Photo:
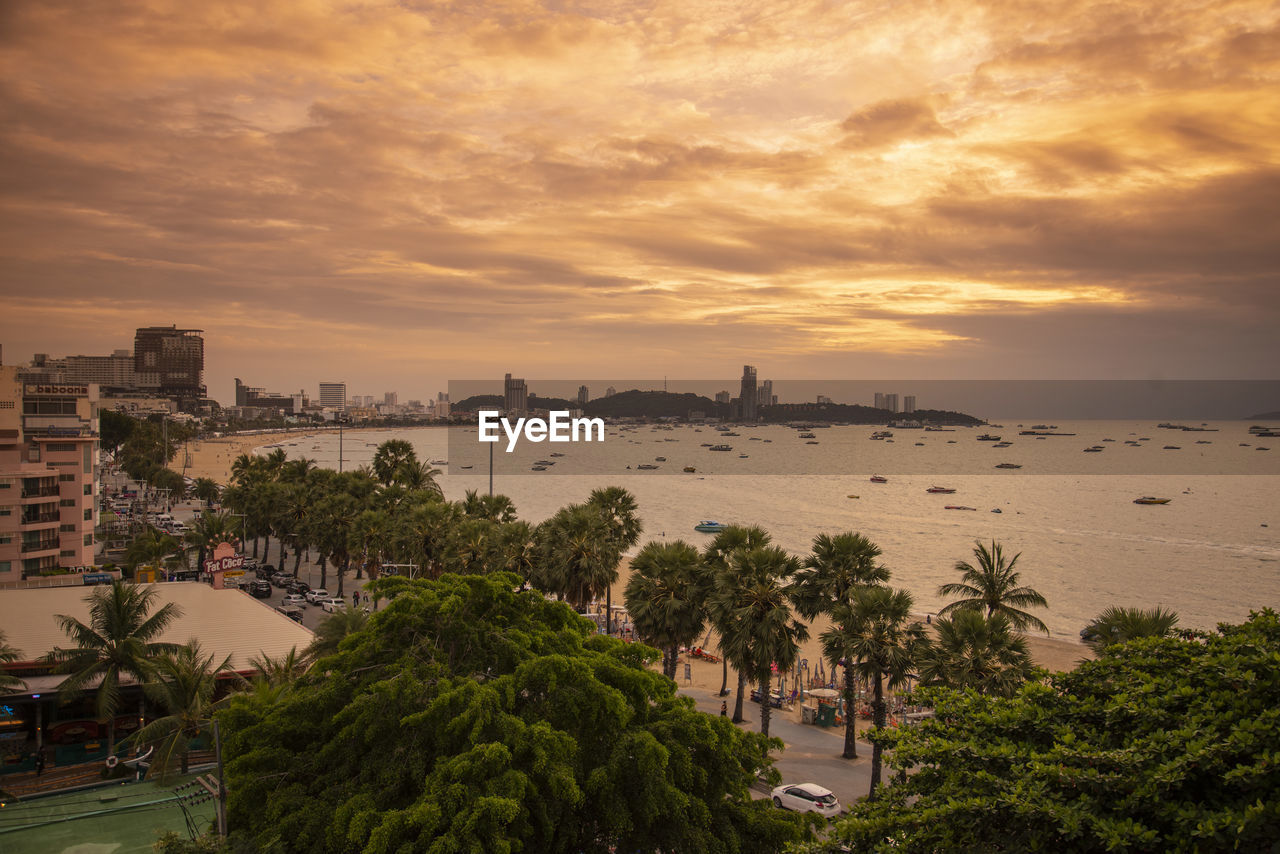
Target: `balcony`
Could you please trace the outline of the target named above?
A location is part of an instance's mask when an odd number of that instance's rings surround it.
[[[21,547],[21,553],[26,554],[32,552],[41,551],[56,550],[60,548],[59,541],[57,538],[50,540],[45,540],[33,542],[24,542]]]
[[[48,485],[37,487],[24,487],[21,495],[21,499],[59,497],[59,487],[57,482]]]
[[[28,508],[24,508],[21,520],[21,524],[26,525],[41,524],[60,521],[60,514],[57,507],[51,510],[45,510],[41,512],[26,512]],[[34,507],[40,507],[40,505],[34,505]]]

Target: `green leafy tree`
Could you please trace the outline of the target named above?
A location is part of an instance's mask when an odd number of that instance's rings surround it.
[[[1107,655],[1041,681],[1028,682],[1011,698],[945,689],[922,689],[921,696],[936,710],[932,719],[884,735],[894,747],[891,764],[915,772],[874,801],[855,804],[825,849],[841,843],[856,851],[1135,852],[1271,851],[1280,835],[1280,688],[1275,657],[1280,645],[1280,619],[1268,608],[1239,625],[1220,625],[1216,633],[1194,638],[1144,638],[1108,648]]]
[[[516,508],[513,501],[507,496],[499,494],[494,495],[482,494],[475,490],[467,490],[461,505],[462,514],[470,517],[481,518],[500,523],[507,523],[514,522],[517,518]]]
[[[638,507],[634,496],[624,488],[613,486],[594,489],[589,496],[585,506],[593,508],[602,515],[615,558],[604,590],[608,619],[612,620],[612,586],[617,581],[619,567],[624,554],[638,543],[643,528],[638,515]],[[607,627],[607,632],[612,633],[611,627]]]
[[[56,672],[70,674],[58,687],[59,694],[72,698],[101,679],[93,696],[97,720],[109,722],[108,751],[114,752],[115,739],[114,718],[120,706],[122,677],[129,676],[141,684],[153,676],[155,657],[176,650],[176,645],[156,640],[172,622],[181,616],[181,608],[169,602],[152,612],[156,591],[115,580],[110,586],[96,586],[87,598],[90,619],[87,624],[67,615],[55,615],[56,623],[75,645],[69,648],[56,647],[46,655],[46,661],[55,666]]]
[[[183,552],[181,543],[172,535],[155,528],[148,527],[143,533],[132,541],[126,549],[123,563],[132,570],[140,565],[171,566],[175,564]]]
[[[145,687],[148,699],[167,712],[132,735],[128,741],[138,745],[155,744],[156,750],[152,763],[161,773],[161,780],[178,764],[183,775],[187,773],[191,743],[209,728],[214,710],[226,700],[214,702],[218,679],[225,674],[235,677],[229,666],[230,654],[215,664],[215,654],[205,655],[199,641],[195,639],[157,657],[153,661],[153,678]]]
[[[538,528],[543,552],[543,560],[534,581],[542,589],[561,596],[581,613],[593,599],[604,593],[616,578],[621,551],[613,539],[608,522],[596,508],[586,505],[574,505],[561,509]]]
[[[230,825],[245,846],[280,851],[535,851],[544,854],[621,851],[775,852],[803,838],[803,819],[751,798],[750,785],[767,766],[771,741],[694,710],[691,700],[677,696],[671,681],[643,667],[656,651],[594,634],[570,609],[535,592],[517,592],[515,575],[445,576],[431,582],[388,577],[372,582],[389,602],[314,673],[272,704],[241,693],[219,717],[228,735],[225,748]]]
[[[138,421],[129,415],[109,409],[101,409],[99,416],[100,445],[103,452],[114,457],[132,434],[138,428]]]
[[[872,712],[875,732],[884,732],[887,716],[886,688],[891,690],[905,682],[912,672],[914,657],[923,637],[923,629],[919,622],[910,620],[913,600],[909,592],[878,585],[869,585],[855,589],[851,605],[837,605],[832,612],[833,626],[820,635],[824,656],[831,661],[841,660],[859,676],[870,683],[873,691]],[[869,798],[875,798],[880,781],[882,762],[882,741],[873,739]]]
[[[344,607],[324,617],[317,627],[314,639],[306,651],[306,658],[317,659],[336,652],[342,641],[347,637],[364,629],[369,619],[369,614],[363,609]]]
[[[207,477],[195,478],[192,490],[193,496],[204,503],[207,508],[218,501],[221,493],[221,489],[215,481]]]
[[[1047,607],[1047,602],[1041,594],[1029,587],[1021,586],[1020,573],[1014,570],[1021,553],[1006,560],[1000,543],[993,541],[990,548],[978,541],[974,550],[976,566],[964,561],[957,562],[955,569],[962,573],[962,581],[941,585],[938,591],[940,596],[958,596],[962,598],[943,607],[938,614],[943,616],[962,609],[982,610],[989,616],[998,613],[1006,617],[1014,627],[1023,630],[1030,628],[1049,633],[1048,627],[1038,618],[1023,609],[1030,607]]]
[[[705,593],[702,589],[701,556],[696,548],[681,540],[668,543],[651,542],[645,545],[631,562],[631,576],[625,589],[625,602],[638,638],[661,649],[663,654],[663,673],[675,680],[679,648],[693,643],[701,633],[706,620]]]
[[[298,652],[297,648],[293,646],[288,653],[274,658],[263,652],[250,658],[249,666],[256,671],[255,681],[262,680],[273,686],[291,685],[308,669],[307,656]]]
[[[922,684],[974,689],[980,693],[1010,696],[1032,675],[1033,666],[1025,638],[1015,633],[1007,618],[1000,614],[994,614],[989,617],[976,610],[968,609],[955,612],[934,622],[935,637],[926,639],[917,652],[918,673]]]
[[[784,673],[794,668],[800,644],[809,638],[808,628],[796,617],[791,600],[790,581],[800,567],[800,562],[776,546],[734,551],[730,556],[731,570],[726,575],[733,583],[717,584],[711,594],[711,609],[726,616],[722,634],[725,655],[732,660],[739,671],[752,674],[760,689],[761,734],[768,736],[771,713],[771,696],[774,668]]]
[[[402,468],[411,465],[417,465],[418,459],[412,445],[407,440],[393,439],[381,443],[375,451],[372,462],[372,471],[377,480],[385,486],[397,481]]]
[[[1179,619],[1177,613],[1159,606],[1151,609],[1112,606],[1104,610],[1082,631],[1082,638],[1095,652],[1100,653],[1109,645],[1147,637],[1167,637],[1173,634]]]
[[[878,562],[881,555],[880,548],[864,536],[851,532],[834,535],[822,534],[814,539],[812,550],[802,570],[796,576],[794,593],[798,611],[810,622],[820,615],[832,616],[838,606],[843,606],[842,615],[851,613],[855,590],[870,584],[883,584],[889,580],[890,571]],[[847,713],[845,720],[844,758],[856,758],[856,717]],[[856,684],[854,670],[845,667],[844,701],[846,710],[856,708]]]

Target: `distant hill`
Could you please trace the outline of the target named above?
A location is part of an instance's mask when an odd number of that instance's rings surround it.
[[[687,418],[694,412],[699,412],[712,419],[727,417],[728,405],[720,404],[707,397],[691,393],[678,394],[659,391],[642,391],[633,389],[590,401],[586,407],[586,415],[604,417],[626,417]]]
[[[504,396],[499,394],[474,395],[456,403],[451,404],[451,410],[473,412],[483,409],[501,409],[504,405]],[[577,402],[559,398],[550,398],[540,397],[534,394],[529,394],[527,403],[530,409],[564,410],[577,408]]]
[[[933,425],[967,425],[974,426],[985,423],[980,419],[958,412],[935,410],[917,410],[911,414],[896,414],[887,410],[861,405],[829,404],[783,404],[761,407],[761,415],[764,420],[773,422],[794,421],[833,422],[860,424],[885,424],[897,420],[916,421]]]
[[[1243,420],[1256,421],[1280,421],[1280,411],[1272,411],[1250,416]]]

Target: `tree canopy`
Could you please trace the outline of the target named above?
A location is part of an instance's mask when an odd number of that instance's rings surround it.
[[[921,691],[934,706],[936,718],[884,737],[895,749],[891,764],[916,770],[906,781],[885,790],[877,802],[857,804],[835,836],[858,851],[1256,851],[1271,850],[1280,832],[1280,620],[1269,608],[1239,625],[1220,625],[1217,633],[1203,637],[1146,638],[1107,647],[1099,659],[1082,663],[1076,670],[1025,684],[1012,699],[942,688]]]
[[[260,694],[240,695],[224,713],[231,825],[248,845],[279,851],[494,851],[515,852],[694,851],[727,852],[775,851],[803,834],[803,821],[750,798],[747,787],[766,766],[770,741],[695,710],[668,679],[643,667],[657,652],[598,635],[563,603],[550,602],[537,592],[517,592],[518,576],[501,573],[484,576],[446,575],[434,581],[385,578],[372,583],[389,603],[273,703]]]

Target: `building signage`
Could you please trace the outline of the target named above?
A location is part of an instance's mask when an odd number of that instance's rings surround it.
[[[204,566],[205,570],[211,573],[230,570],[237,570],[242,569],[245,559],[243,555],[237,554],[218,558],[209,559],[205,561]]]
[[[26,384],[25,389],[25,395],[54,395],[63,396],[67,395],[82,396],[88,396],[88,385],[80,385]]]

